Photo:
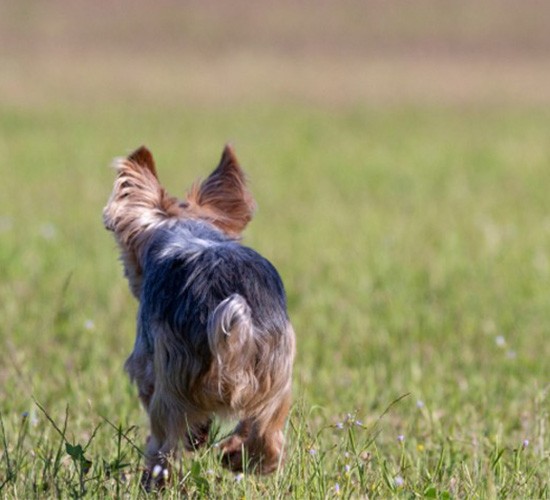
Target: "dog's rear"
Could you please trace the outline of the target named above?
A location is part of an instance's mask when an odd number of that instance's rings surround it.
[[[145,258],[143,289],[139,317],[139,337],[137,351],[143,352],[149,344],[154,352],[155,387],[149,408],[153,429],[157,426],[162,439],[150,441],[149,454],[155,456],[173,448],[176,440],[184,438],[189,449],[200,442],[212,414],[239,417],[242,421],[237,434],[221,446],[226,452],[226,462],[234,469],[242,469],[241,446],[245,447],[258,471],[266,473],[274,469],[281,457],[282,435],[281,428],[288,410],[294,343],[294,335],[287,315],[284,289],[278,273],[266,259],[201,221],[183,220],[172,222],[153,236]],[[167,422],[174,424],[167,430]]]
[[[235,471],[244,468],[243,449],[257,472],[269,473],[282,461],[283,436],[282,430],[290,405],[291,376],[294,353],[294,334],[286,312],[286,301],[281,280],[272,265],[257,253],[240,245],[235,240],[251,218],[254,203],[245,185],[244,176],[231,149],[226,147],[219,166],[208,179],[193,189],[184,202],[170,197],[158,182],[152,155],[143,148],[118,164],[118,176],[112,196],[104,212],[105,225],[116,233],[132,290],[140,300],[137,341],[125,367],[139,388],[141,399],[150,416],[151,434],[147,448],[150,470],[165,463],[166,457],[182,439],[189,450],[205,442],[212,414],[239,416],[240,422],[233,434],[221,444],[224,463]]]

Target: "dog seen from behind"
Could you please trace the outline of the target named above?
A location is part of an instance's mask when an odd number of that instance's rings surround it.
[[[168,458],[182,446],[187,450],[194,450],[206,442],[213,416],[235,418],[239,421],[232,434],[220,443],[223,464],[235,472],[249,468],[260,474],[272,473],[283,461],[283,429],[291,402],[291,377],[295,346],[294,332],[287,313],[285,292],[280,276],[270,262],[253,250],[239,243],[240,235],[252,217],[255,203],[247,187],[244,174],[231,147],[226,145],[219,165],[206,180],[193,186],[184,201],[170,196],[159,183],[152,155],[144,146],[114,164],[117,175],[112,193],[103,213],[105,227],[114,233],[131,291],[139,301],[135,346],[125,365],[130,378],[137,384],[140,399],[150,418],[150,433],[146,447],[147,468],[144,477],[145,485],[160,484],[169,476]]]

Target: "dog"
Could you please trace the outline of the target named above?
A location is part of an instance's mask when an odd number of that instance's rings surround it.
[[[220,443],[222,464],[236,472],[247,470],[262,474],[271,473],[282,464],[284,456],[284,426],[291,404],[291,381],[295,347],[295,336],[287,311],[285,291],[279,274],[269,261],[240,242],[241,233],[252,218],[256,206],[232,147],[226,145],[218,166],[204,182],[194,184],[184,200],[170,196],[159,182],[153,156],[146,147],[141,147],[127,157],[115,161],[116,177],[112,193],[103,213],[104,227],[114,233],[131,291],[139,302],[135,346],[125,365],[126,372],[137,386],[140,400],[149,417],[150,431],[145,450],[146,463],[145,482],[165,480],[169,474],[169,458],[178,452],[179,447],[192,451],[206,443],[213,417],[239,419],[233,433]]]

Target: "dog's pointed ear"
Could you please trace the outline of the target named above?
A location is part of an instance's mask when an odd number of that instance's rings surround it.
[[[246,185],[246,177],[240,166],[233,149],[230,145],[225,145],[219,165],[206,180],[192,189],[188,196],[188,200],[200,216],[204,216],[226,233],[237,236],[241,233],[252,218],[256,206],[252,196]]]
[[[158,179],[155,162],[152,154],[146,146],[142,146],[133,152],[128,156],[128,160],[129,160],[141,166],[145,167]]]

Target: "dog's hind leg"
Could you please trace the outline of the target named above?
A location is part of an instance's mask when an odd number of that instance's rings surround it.
[[[147,468],[142,481],[147,490],[153,486],[161,487],[171,474],[170,459],[178,455],[180,442],[186,451],[191,451],[202,445],[207,441],[210,424],[209,416],[204,414],[186,410],[181,406],[181,402],[174,402],[170,397],[155,391],[149,405],[149,412],[151,433],[146,446],[146,464]]]
[[[273,411],[255,418],[242,421],[237,428],[234,434],[227,439],[222,445],[222,463],[227,467],[235,472],[241,471],[248,466],[255,472],[261,474],[268,474],[274,471],[284,460],[284,442],[283,429],[290,407],[291,399],[290,394],[286,394],[280,401]]]
[[[142,477],[142,483],[147,491],[155,487],[159,488],[163,487],[170,474],[169,459],[171,455],[177,453],[178,441],[177,433],[174,430],[174,416],[169,404],[155,391],[148,405],[148,410],[150,421],[150,434],[147,440],[145,453],[146,463],[146,469]]]

